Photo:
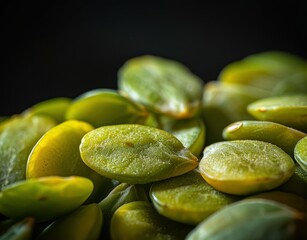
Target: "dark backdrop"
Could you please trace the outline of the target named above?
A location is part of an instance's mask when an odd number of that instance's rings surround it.
[[[1,5],[1,55],[2,59],[1,74],[0,115],[9,115],[20,112],[34,103],[54,97],[64,96],[73,98],[86,91],[95,88],[117,88],[117,70],[129,58],[145,54],[151,54],[173,59],[182,62],[206,82],[215,79],[222,68],[227,64],[253,53],[268,50],[281,50],[307,57],[307,6],[306,1],[244,1],[187,1],[130,1],[99,1],[63,1],[59,4],[49,1],[32,2],[28,1],[5,1]]]

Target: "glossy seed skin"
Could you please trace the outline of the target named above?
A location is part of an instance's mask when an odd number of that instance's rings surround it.
[[[121,91],[135,101],[143,104],[155,112],[164,114],[178,118],[188,118],[193,116],[198,113],[201,100],[203,82],[200,78],[193,74],[182,64],[172,60],[150,55],[146,55],[130,59],[119,69],[118,76],[118,86]]]
[[[294,173],[295,165],[292,158],[277,146],[266,142],[254,140],[237,140],[233,141],[227,141],[215,143],[208,146],[204,149],[204,153],[199,165],[200,172],[207,182],[215,188],[225,193],[241,195],[246,195],[268,190],[275,188],[286,182]]]
[[[232,204],[224,208],[199,224],[195,229],[191,231],[185,240],[213,240],[232,239],[234,238],[239,240],[250,239],[258,240],[267,239],[279,240],[280,239],[291,239],[295,238],[295,219],[302,217],[300,214],[287,206],[274,201],[262,199],[250,199],[248,200],[242,200]]]
[[[302,131],[307,133],[307,94],[298,94],[296,95],[285,95],[266,98],[261,99],[249,104],[247,107],[248,112],[258,120],[270,121],[282,124]]]
[[[88,122],[96,128],[101,126],[128,123],[143,123],[146,119],[148,114],[144,107],[131,101],[130,99],[119,94],[117,91],[109,89],[96,89],[85,93],[81,95],[72,101],[72,103],[68,109],[65,116],[68,121],[73,119]]]
[[[244,140],[242,139],[250,140],[256,140],[269,142],[279,147],[289,154],[290,156],[294,157],[294,149],[298,141],[306,136],[307,134],[303,132],[277,123],[266,121],[258,121],[247,120],[235,122],[227,126],[223,131],[223,138],[226,140]]]
[[[17,182],[8,186],[0,192],[0,213],[12,219],[22,219],[26,217],[33,217],[36,222],[42,222],[52,220],[79,207],[89,197],[93,190],[93,183],[89,179],[77,176],[66,177],[50,176],[51,177],[36,178]],[[52,211],[45,211],[48,209],[52,209]]]
[[[188,149],[184,148],[181,142],[168,132],[156,128],[135,124],[124,124],[98,128],[88,133],[84,136],[80,145],[80,149],[82,160],[91,168],[102,175],[109,178],[115,179],[119,181],[134,184],[142,184],[157,181],[182,174],[196,168],[198,164],[198,159]]]
[[[206,218],[223,207],[240,199],[241,198],[231,195],[225,194],[216,190],[205,181],[197,170],[193,170],[183,175],[161,181],[152,184],[150,191],[150,197],[157,211],[162,215],[176,221],[188,224],[195,225],[199,223]]]
[[[307,171],[307,136],[304,137],[304,138],[299,141],[298,142],[295,147],[294,152],[294,157],[297,162],[302,168],[306,173]]]

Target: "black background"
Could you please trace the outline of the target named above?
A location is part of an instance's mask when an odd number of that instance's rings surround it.
[[[0,115],[9,115],[18,113],[35,103],[49,98],[63,96],[73,98],[86,91],[96,88],[117,88],[117,70],[128,59],[138,55],[151,54],[176,60],[183,63],[206,82],[215,79],[220,71],[226,64],[257,52],[269,50],[283,50],[307,58],[307,1],[232,1],[137,1],[110,1],[63,1],[59,3],[44,1],[37,2],[25,1],[7,1],[1,4],[1,55],[2,59],[1,74]]]

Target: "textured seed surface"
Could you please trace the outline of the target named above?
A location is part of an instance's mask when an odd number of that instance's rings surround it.
[[[83,160],[88,166],[104,176],[124,182],[131,183],[146,183],[160,180],[185,173],[195,168],[198,164],[198,160],[188,149],[184,148],[181,142],[168,132],[151,127],[134,124],[124,124],[98,128],[86,134],[83,138],[80,147],[81,156]]]
[[[198,171],[194,170],[190,172],[180,176],[154,183],[151,188],[150,196],[155,207],[160,214],[173,220],[189,224],[197,224],[219,209],[239,199],[238,197],[228,195],[216,190],[207,183],[202,177]]]
[[[177,222],[172,221],[162,216],[156,212],[154,208],[149,202],[143,201],[135,201],[123,205],[117,209],[112,218],[111,223],[111,233],[112,239],[117,240],[124,239],[128,240],[141,239],[155,239],[160,240],[164,239],[173,240],[178,239],[183,239],[191,229],[191,227],[186,225],[181,224]]]
[[[36,178],[17,182],[8,186],[0,192],[0,213],[12,219],[22,219],[26,217],[33,217],[38,222],[51,220],[68,212],[80,206],[90,195],[93,189],[93,183],[89,179],[77,176],[65,177],[49,176],[51,177]]]
[[[124,64],[119,71],[119,82],[118,80],[119,89],[124,92],[135,101],[143,104],[156,112],[162,113],[179,118],[186,118],[195,115],[200,105],[203,83],[197,76],[193,74],[183,65],[175,61],[153,56],[147,55],[131,59]]]
[[[24,180],[26,177],[26,165],[29,153],[30,153],[33,147],[43,134],[56,125],[55,121],[50,118],[41,116],[28,116],[26,117],[18,116],[13,118],[6,123],[1,132],[0,137],[0,190],[4,187],[10,184],[20,180]]]
[[[307,94],[297,94],[299,95],[278,96],[260,99],[248,105],[247,108],[248,112],[258,120],[263,120],[270,121],[278,123],[306,132],[307,130]]]
[[[297,130],[283,125],[272,122],[266,121],[260,121],[244,120],[246,121],[241,121],[233,123],[226,127],[223,131],[223,136],[225,140],[244,140],[242,139],[251,140],[257,140],[269,142],[279,147],[289,154],[290,156],[294,156],[294,148],[297,142],[304,137],[307,136],[307,134],[303,132]]]
[[[215,143],[210,145],[204,149],[204,153],[199,165],[200,172],[207,182],[214,187],[219,190],[227,193],[243,195],[261,191],[269,190],[278,186],[285,182],[293,175],[295,167],[294,162],[291,157],[275,145],[265,142],[254,140],[238,140],[234,141],[227,141]]]

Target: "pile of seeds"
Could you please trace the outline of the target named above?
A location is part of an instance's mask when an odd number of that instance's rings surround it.
[[[40,102],[15,115],[0,118],[0,239],[74,239],[87,240],[110,239],[187,239],[307,239],[307,167],[307,60],[285,52],[269,51],[251,55],[229,64],[222,69],[216,80],[205,83],[185,66],[177,61],[149,55],[129,59],[118,71],[118,89],[92,89],[75,98],[59,97]]]

